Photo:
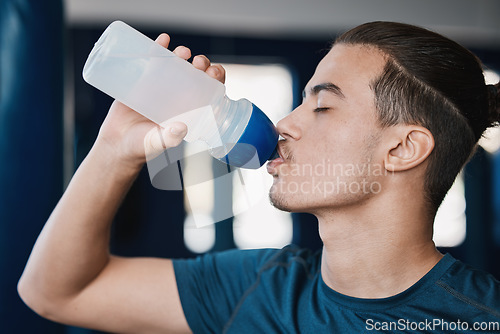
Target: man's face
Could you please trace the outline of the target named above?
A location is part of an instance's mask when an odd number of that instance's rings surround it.
[[[384,173],[382,162],[382,150],[377,146],[381,131],[376,116],[374,96],[370,84],[382,71],[385,61],[383,54],[376,49],[364,46],[339,44],[333,47],[318,65],[314,74],[305,88],[303,103],[290,114],[278,123],[277,128],[283,138],[279,145],[281,159],[276,159],[268,164],[268,171],[275,179],[269,194],[272,204],[283,210],[319,213],[325,209],[359,204],[382,191],[382,186],[378,181]]]

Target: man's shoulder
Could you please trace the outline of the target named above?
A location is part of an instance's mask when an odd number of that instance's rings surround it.
[[[442,277],[436,281],[436,285],[445,290],[447,294],[453,298],[459,303],[465,304],[473,307],[478,310],[488,313],[500,319],[500,282],[491,274],[482,270],[477,269],[459,260],[455,260],[454,262]]]
[[[465,293],[472,293],[479,292],[483,293],[487,292],[492,293],[500,293],[500,282],[491,274],[485,271],[475,268],[470,265],[455,259],[453,263],[447,271],[441,278],[439,282],[445,284],[458,291],[461,291]]]

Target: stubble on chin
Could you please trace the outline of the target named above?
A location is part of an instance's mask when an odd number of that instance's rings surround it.
[[[289,212],[291,212],[291,208],[290,208],[284,195],[283,194],[276,191],[276,187],[277,186],[273,185],[270,190],[269,193],[269,199],[271,204],[276,208],[282,211]]]

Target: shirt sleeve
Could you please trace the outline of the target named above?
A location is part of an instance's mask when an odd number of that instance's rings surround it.
[[[256,281],[260,267],[275,255],[280,250],[274,249],[261,249],[259,250],[231,250],[218,253],[211,253],[200,256],[194,259],[179,259],[173,260],[175,275],[180,298],[184,313],[191,330],[195,333],[221,333],[225,323],[229,320],[234,309],[243,295]]]

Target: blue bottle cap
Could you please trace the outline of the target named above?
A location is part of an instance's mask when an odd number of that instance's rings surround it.
[[[241,137],[227,155],[218,160],[232,166],[252,169],[256,169],[262,166],[269,159],[276,155],[276,149],[279,135],[274,125],[270,120],[259,108],[252,104],[253,107],[251,116],[247,125]]]

